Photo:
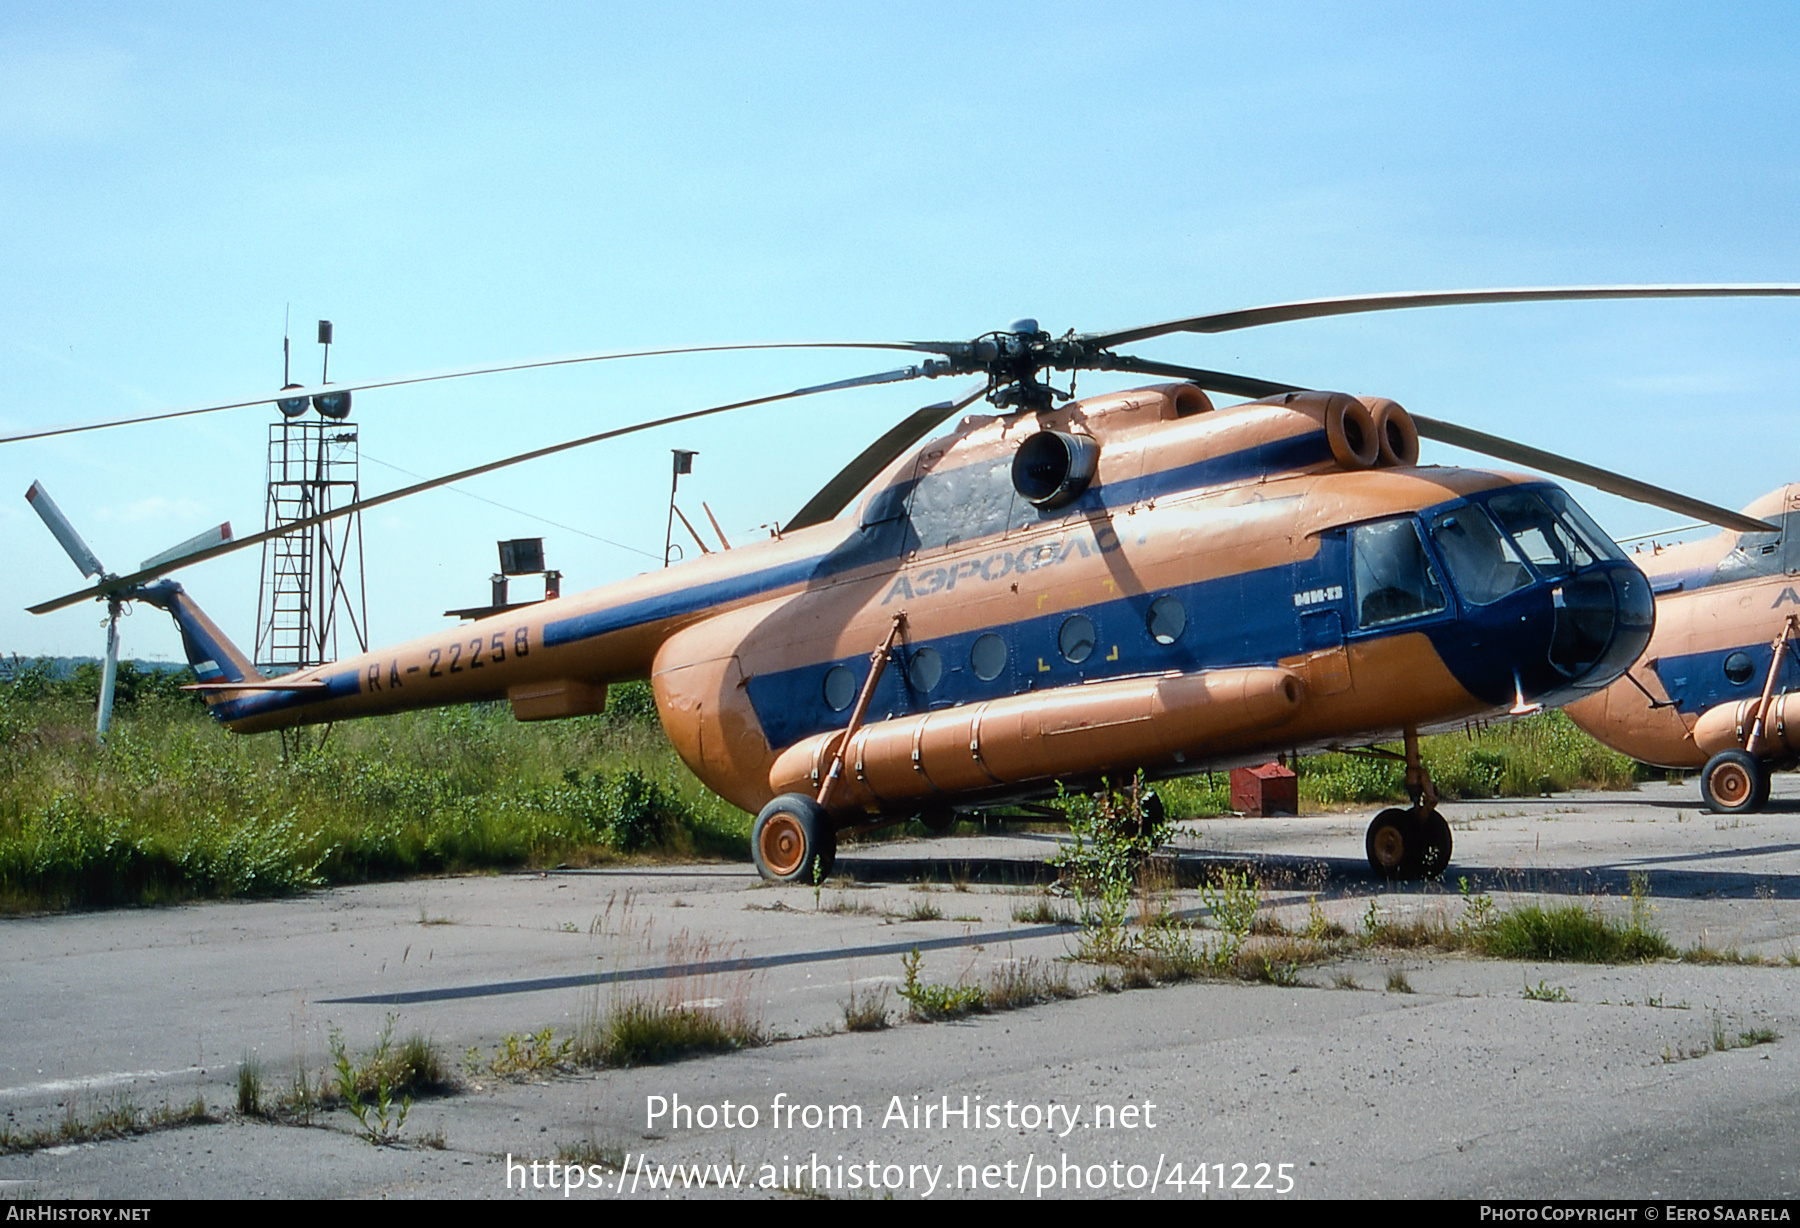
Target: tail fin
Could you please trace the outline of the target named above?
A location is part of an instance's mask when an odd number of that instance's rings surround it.
[[[174,580],[162,580],[136,588],[130,596],[166,610],[178,625],[189,664],[201,683],[252,682],[267,681],[250,659],[230,641]],[[201,691],[209,708],[223,700],[229,691]]]

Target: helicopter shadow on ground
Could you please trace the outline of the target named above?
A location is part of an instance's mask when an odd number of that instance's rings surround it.
[[[1762,872],[1705,867],[1708,862],[1800,853],[1800,843],[1596,862],[1584,865],[1527,868],[1486,865],[1454,858],[1442,879],[1395,883],[1377,879],[1364,859],[1231,854],[1183,853],[1181,880],[1197,882],[1222,870],[1251,866],[1266,887],[1332,894],[1361,894],[1369,890],[1425,896],[1462,895],[1465,886],[1470,893],[1498,892],[1579,898],[1602,896],[1630,897],[1634,875],[1642,875],[1651,896],[1669,898],[1764,898],[1800,901],[1800,863],[1786,870]]]
[[[1650,809],[1672,813],[1685,812],[1716,819],[1728,819],[1734,816],[1716,814],[1708,809],[1705,803],[1696,796],[1688,799],[1674,798],[1612,797],[1582,798],[1580,805],[1583,810],[1604,810],[1617,808]],[[1800,816],[1800,798],[1770,798],[1755,814],[1764,815],[1789,815]]]
[[[1527,893],[1575,898],[1603,895],[1630,897],[1634,875],[1643,875],[1651,895],[1672,898],[1763,898],[1800,900],[1800,868],[1764,872],[1709,867],[1709,863],[1800,853],[1800,843],[1779,843],[1755,847],[1591,862],[1585,865],[1522,868],[1455,859],[1442,879],[1396,883],[1377,879],[1364,859],[1335,857],[1181,851],[1173,860],[1173,885],[1190,889],[1230,871],[1249,869],[1266,888],[1326,894],[1362,895],[1372,890],[1419,895],[1461,894],[1465,880],[1470,892]],[[940,850],[907,857],[858,856],[850,850],[840,854],[836,873],[855,882],[871,884],[971,884],[989,886],[1047,887],[1058,880],[1058,871],[1046,861],[1025,857],[957,856],[951,841]]]

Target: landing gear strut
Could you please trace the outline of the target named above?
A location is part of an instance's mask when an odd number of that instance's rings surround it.
[[[1414,804],[1410,809],[1391,808],[1378,813],[1366,833],[1365,850],[1372,870],[1379,878],[1407,880],[1440,877],[1448,867],[1454,846],[1450,828],[1437,809],[1437,795],[1419,755],[1417,730],[1409,726],[1405,731],[1406,789]]]

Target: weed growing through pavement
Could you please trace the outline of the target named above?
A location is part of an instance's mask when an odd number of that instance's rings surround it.
[[[885,984],[876,991],[865,991],[859,998],[855,984],[851,982],[848,1000],[842,1004],[845,1026],[848,1031],[863,1032],[883,1030],[891,1026],[888,1008],[889,989]]]
[[[373,1052],[360,1066],[350,1058],[340,1029],[334,1027],[329,1034],[329,1046],[337,1076],[337,1094],[357,1122],[360,1135],[377,1147],[398,1142],[412,1105],[412,1097],[404,1094],[396,1104],[391,1071],[392,1029],[396,1018],[390,1014],[380,1034]],[[371,1080],[373,1089],[366,1087]]]
[[[982,1008],[984,995],[978,986],[930,984],[920,979],[924,957],[916,947],[902,957],[903,982],[899,990],[900,996],[908,1002],[912,1018],[923,1021],[935,1021],[958,1018]]]
[[[1664,935],[1648,926],[1647,882],[1635,882],[1629,922],[1619,922],[1602,914],[1597,906],[1532,904],[1506,911],[1499,909],[1489,895],[1473,893],[1466,879],[1460,881],[1462,907],[1457,921],[1450,922],[1447,909],[1400,918],[1385,917],[1372,899],[1363,921],[1364,945],[1412,949],[1463,950],[1496,958],[1527,961],[1616,963],[1670,957],[1676,952]]]
[[[1014,908],[1011,914],[1013,921],[1028,924],[1041,924],[1064,925],[1073,924],[1074,918],[1054,905],[1048,897],[1039,895],[1029,904],[1022,904]]]
[[[237,1089],[236,1106],[239,1114],[249,1117],[259,1117],[263,1115],[263,1073],[260,1060],[246,1051],[240,1062],[237,1072]]]
[[[1386,988],[1388,992],[1410,994],[1415,992],[1404,970],[1400,969],[1391,970],[1386,979]]]
[[[650,920],[639,920],[628,892],[622,905],[615,894],[590,931],[606,939],[611,952],[602,961],[620,971],[658,965],[660,973],[652,989],[647,982],[614,980],[604,1002],[597,986],[582,1012],[570,1052],[574,1061],[581,1066],[634,1066],[674,1061],[691,1055],[724,1052],[765,1044],[770,1039],[749,1008],[752,974],[723,970],[735,961],[737,947],[683,930],[660,942]]]
[[[476,1047],[471,1047],[465,1055],[464,1066],[470,1075],[490,1074],[505,1079],[522,1080],[545,1076],[574,1068],[573,1049],[575,1041],[569,1037],[558,1039],[550,1026],[534,1034],[510,1033],[502,1037],[491,1058],[484,1058]]]
[[[1522,997],[1527,1000],[1543,1002],[1568,1002],[1572,1000],[1566,988],[1559,985],[1551,985],[1541,978],[1536,987],[1526,984],[1522,991]]]
[[[1075,898],[1083,932],[1084,958],[1106,961],[1128,953],[1131,944],[1124,930],[1131,899],[1143,863],[1162,840],[1166,824],[1156,820],[1158,810],[1140,772],[1127,791],[1104,786],[1097,794],[1069,794],[1060,790],[1056,804],[1065,813],[1073,840],[1050,862]]]
[[[1726,1052],[1735,1049],[1774,1043],[1780,1039],[1780,1034],[1768,1027],[1741,1030],[1734,1033],[1728,1030],[1721,1012],[1713,1009],[1710,1013],[1711,1037],[1696,1046],[1665,1046],[1660,1059],[1666,1064],[1700,1058],[1712,1052]]]
[[[581,1167],[598,1166],[614,1170],[622,1169],[626,1156],[625,1149],[616,1144],[601,1144],[590,1131],[588,1136],[575,1142],[562,1144],[558,1148],[556,1159],[560,1163]]]
[[[922,980],[923,956],[916,947],[902,958],[903,981],[898,993],[908,1003],[911,1019],[928,1022],[955,1019],[974,1013],[1005,1011],[1041,1003],[1076,997],[1082,992],[1072,984],[1066,965],[1048,966],[1034,958],[1006,961],[993,970],[984,984],[935,984]]]
[[[63,1118],[56,1125],[21,1131],[4,1122],[0,1122],[0,1154],[28,1152],[46,1148],[134,1136],[157,1130],[203,1123],[213,1120],[203,1099],[199,1097],[183,1106],[166,1104],[145,1113],[128,1094],[123,1094],[84,1113],[78,1097],[72,1096],[65,1102]]]

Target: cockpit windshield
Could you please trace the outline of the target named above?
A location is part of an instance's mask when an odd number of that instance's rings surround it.
[[[1493,496],[1488,502],[1488,508],[1538,572],[1547,579],[1563,578],[1594,563],[1600,557],[1612,557],[1616,549],[1604,552],[1557,515],[1557,510],[1566,511],[1573,506],[1560,491],[1512,489]],[[1547,499],[1551,496],[1559,496],[1555,501],[1562,506],[1554,511]],[[1592,533],[1606,541],[1596,528]]]

